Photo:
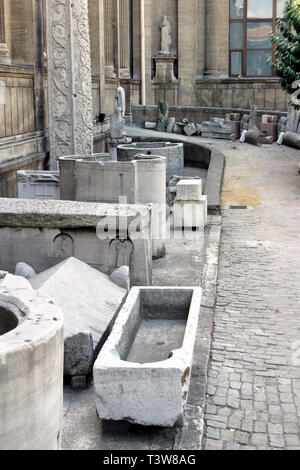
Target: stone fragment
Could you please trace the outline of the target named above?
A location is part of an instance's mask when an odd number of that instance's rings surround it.
[[[15,274],[16,276],[20,276],[28,280],[32,278],[37,274],[33,268],[29,265],[25,263],[21,262],[20,262],[16,264]]]
[[[122,139],[124,136],[124,119],[122,115],[122,110],[118,103],[118,100],[116,96],[115,103],[114,112],[112,116],[111,117],[111,138],[114,139]]]
[[[168,133],[172,133],[174,132],[174,128],[176,123],[176,119],[173,117],[171,118],[169,118],[167,122],[167,131]]]
[[[249,129],[247,133],[246,132],[245,141],[246,143],[257,146],[261,146],[261,141],[259,131],[255,129]]]
[[[278,128],[278,132],[279,134],[283,132],[285,133],[286,132],[287,122],[287,118],[285,117],[281,117],[279,121]]]
[[[250,115],[249,119],[248,130],[254,130],[259,132],[257,125],[257,110],[256,105],[253,104],[250,109]]]
[[[293,132],[286,132],[283,137],[283,144],[294,148],[300,149],[300,135]]]
[[[50,296],[61,309],[64,315],[64,338],[65,342],[64,361],[64,374],[74,376],[86,375],[91,371],[94,355],[103,344],[113,324],[115,315],[122,304],[127,292],[113,283],[108,277],[75,258],[69,258],[61,263],[29,280],[32,286],[38,292]]]
[[[187,136],[191,136],[195,134],[197,130],[197,129],[194,123],[190,123],[188,124],[184,127],[184,131]]]
[[[158,105],[157,119],[156,126],[156,131],[163,132],[165,132],[166,131],[167,123],[169,115],[169,111],[168,106],[166,103],[160,102]]]
[[[244,130],[248,130],[249,126],[249,124],[250,116],[248,115],[243,115],[241,122],[241,134]]]
[[[201,135],[202,131],[202,126],[200,124],[196,124],[196,135]]]
[[[176,121],[174,128],[174,133],[181,135],[184,134],[184,130],[183,130],[185,126],[185,124],[177,122]]]
[[[156,123],[154,122],[150,122],[146,121],[145,124],[145,129],[150,129],[152,130],[156,129]]]
[[[128,292],[130,289],[130,270],[128,266],[121,266],[121,267],[111,273],[110,278],[112,282],[113,282],[120,287],[127,290]]]

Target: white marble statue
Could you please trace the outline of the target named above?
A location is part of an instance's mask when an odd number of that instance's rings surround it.
[[[125,91],[122,87],[118,87],[117,92],[118,107],[122,108],[121,109],[122,116],[123,118],[125,117],[126,109],[126,98]]]
[[[165,54],[170,54],[170,48],[172,43],[171,34],[171,25],[166,15],[165,15],[162,22],[161,27],[161,49],[160,53]]]

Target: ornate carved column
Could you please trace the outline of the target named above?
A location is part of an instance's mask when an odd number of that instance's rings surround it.
[[[10,9],[11,7],[10,0],[0,0],[0,63],[11,63],[10,50]]]
[[[91,154],[93,150],[92,86],[91,77],[90,43],[88,17],[88,0],[47,0],[47,40],[48,62],[48,96],[50,155],[50,169],[57,169],[57,159],[61,156],[80,154]]]
[[[220,14],[222,14],[222,11],[219,11],[219,6],[220,0],[206,0],[206,65],[204,75],[214,77],[219,75],[219,39],[218,16]]]
[[[112,77],[116,76],[115,72],[114,61],[114,45],[113,36],[114,38],[113,29],[113,10],[114,2],[111,0],[104,0],[104,7],[105,29],[105,72],[106,76]]]
[[[120,78],[130,78],[130,9],[129,0],[120,0]]]

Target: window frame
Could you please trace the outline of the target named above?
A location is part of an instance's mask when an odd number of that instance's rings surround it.
[[[229,0],[229,77],[234,78],[271,78],[276,76],[274,68],[272,68],[272,75],[247,75],[247,54],[248,50],[253,51],[271,51],[273,62],[275,58],[275,46],[273,43],[270,48],[247,48],[247,29],[248,23],[272,23],[272,32],[274,33],[276,30],[277,8],[277,0],[273,0],[273,18],[247,18],[248,10],[248,0],[244,0],[244,17],[241,19],[230,19],[230,12],[231,0]],[[231,24],[238,23],[243,25],[243,49],[239,48],[231,48]],[[231,56],[232,52],[238,52],[242,53],[242,73],[239,75],[233,75],[231,71]]]

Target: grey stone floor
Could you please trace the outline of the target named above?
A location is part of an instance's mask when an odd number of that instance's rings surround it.
[[[208,387],[207,392],[205,449],[300,449],[300,177],[298,170],[300,151],[277,146],[259,148],[239,143],[222,143],[211,142],[226,154],[226,166],[223,190],[223,225],[220,252],[219,275]],[[231,206],[247,206],[247,209],[232,209]]]

